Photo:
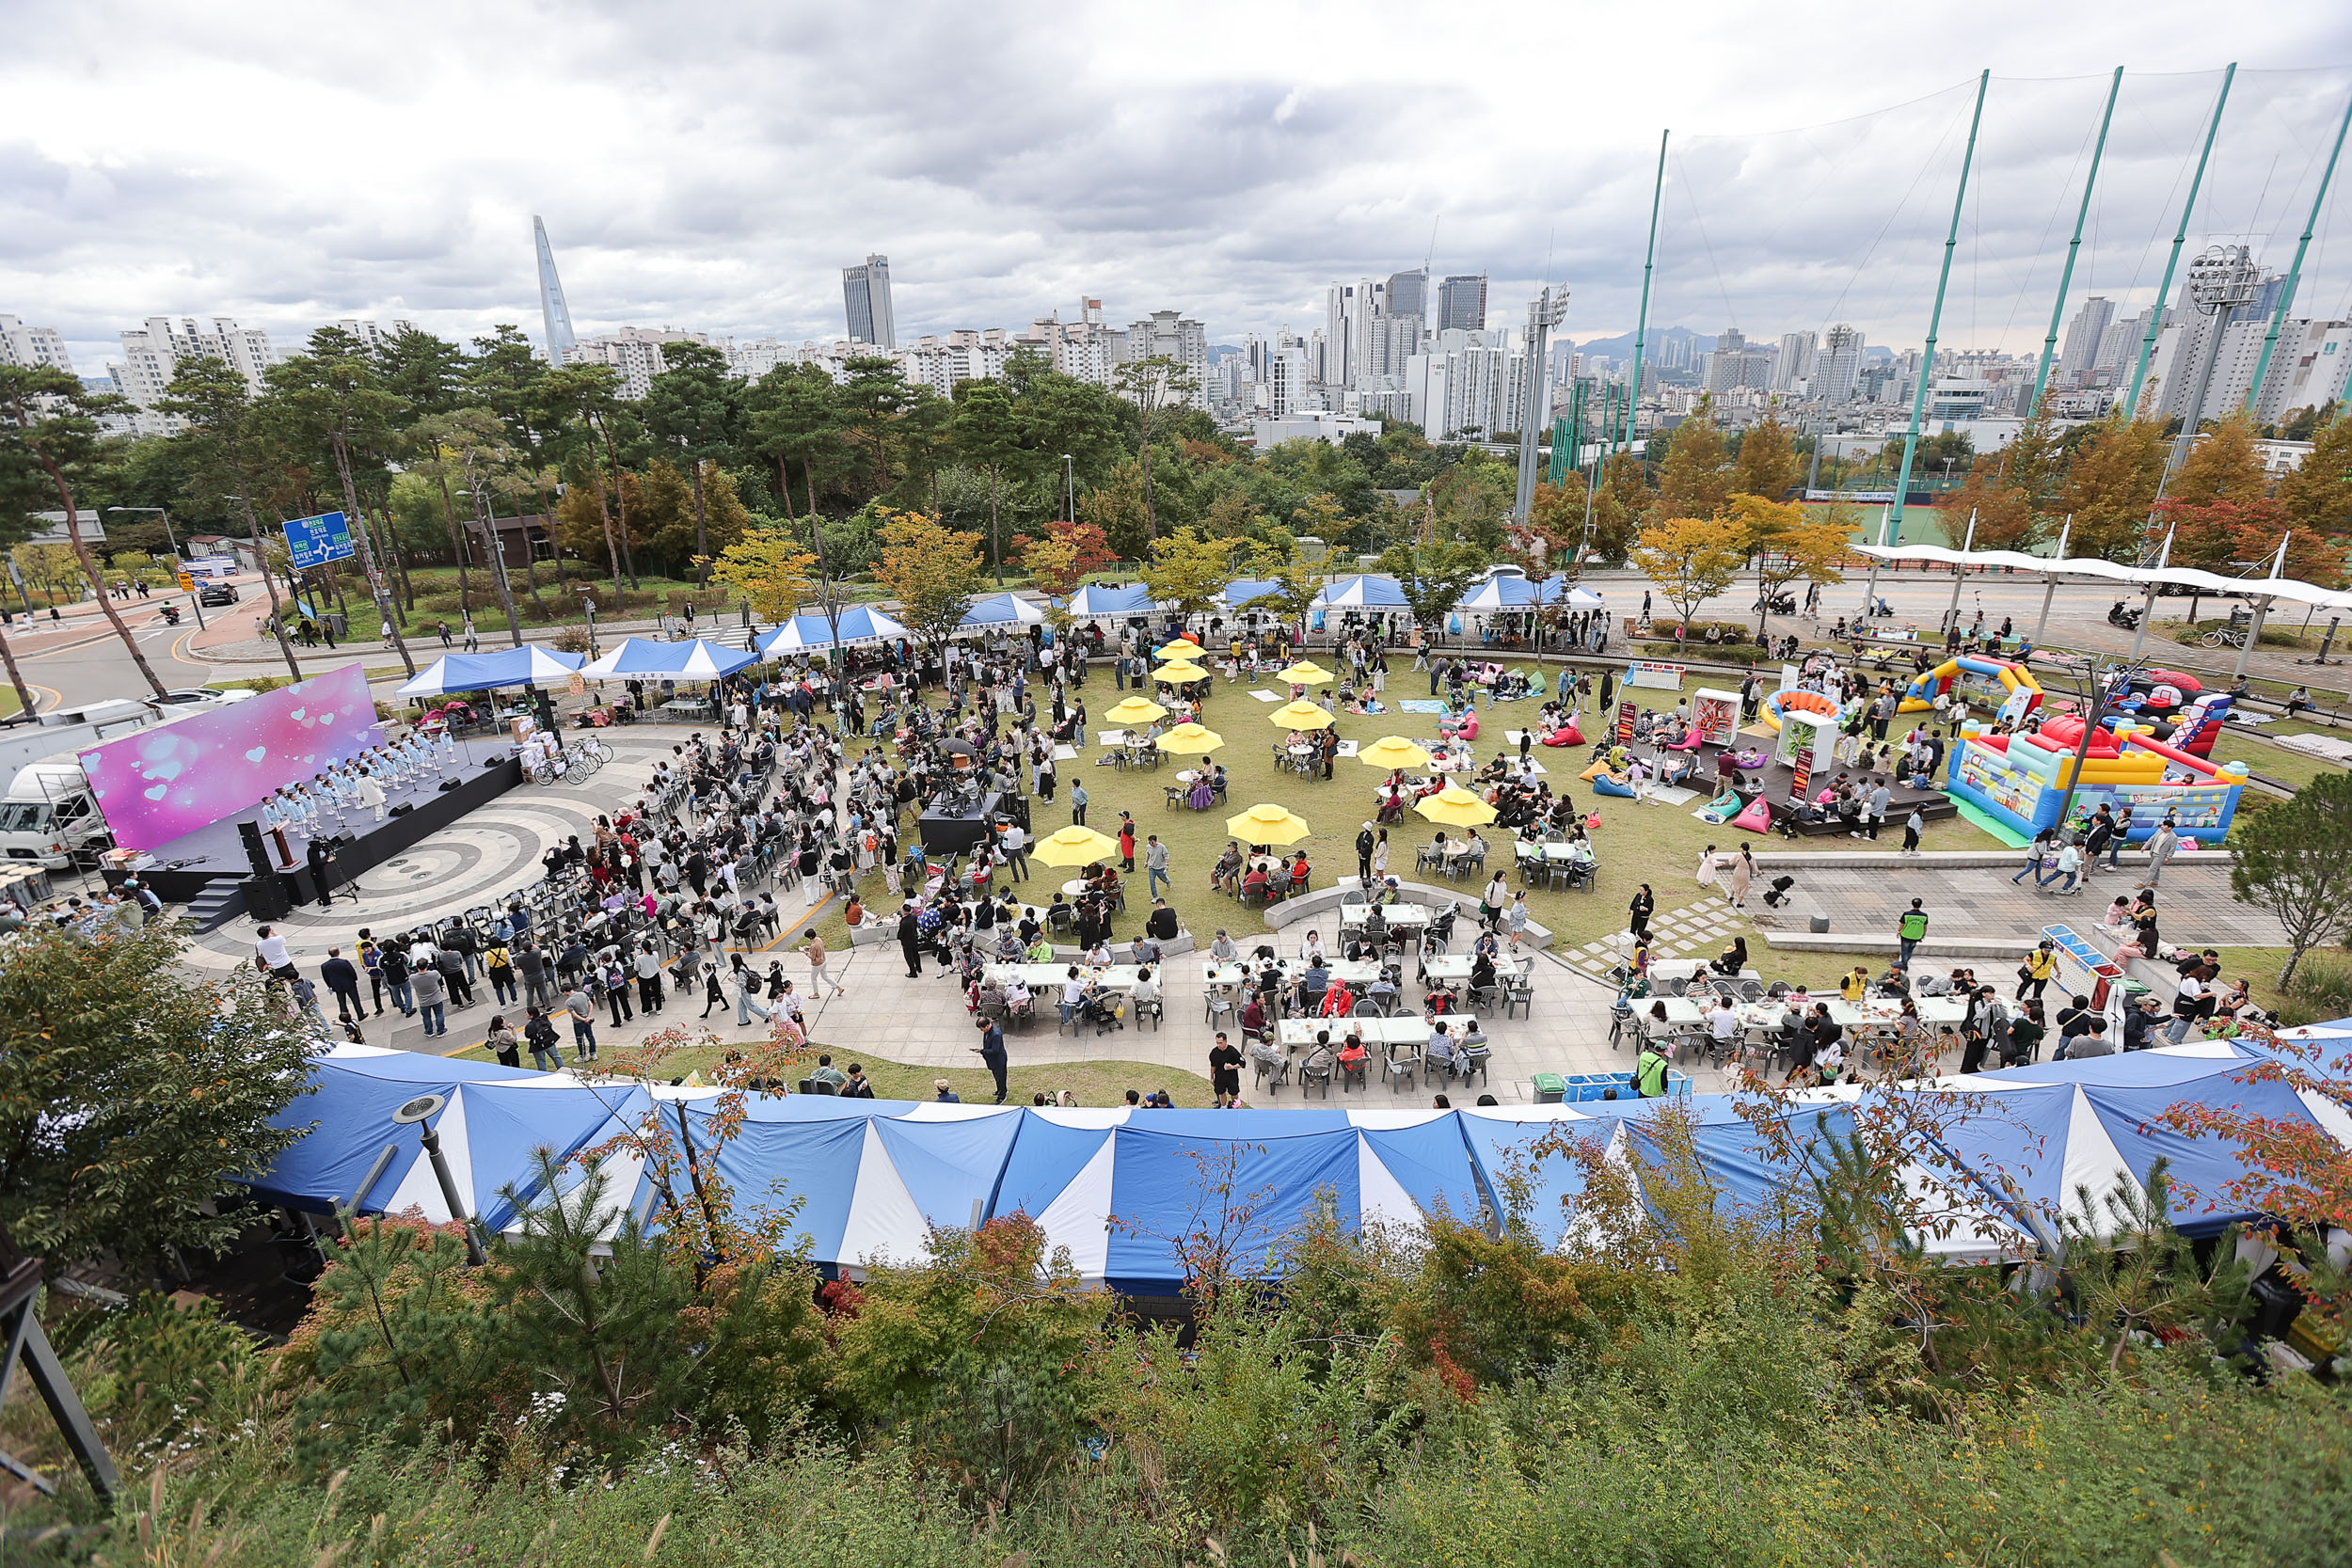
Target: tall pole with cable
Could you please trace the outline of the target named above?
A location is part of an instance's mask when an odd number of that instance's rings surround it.
[[[2060,283],[2038,368],[2032,397],[2026,407],[2029,418],[2040,406],[2056,348],[2063,312],[2108,132],[2123,76],[2122,66],[2114,70],[2075,223],[2061,273]]]
[[[1629,450],[1632,444],[1645,344],[1646,315],[1655,255],[1655,245],[1670,132],[1662,130],[1645,255],[1631,374],[1626,408],[1624,447]]]
[[[2297,288],[2301,269],[2332,180],[2348,130],[2352,130],[2352,101],[2348,101],[2307,221],[2299,239],[2295,257],[2274,312],[2252,379],[2248,387],[2246,408],[2255,408],[2283,323]]]
[[[2134,419],[2162,323],[2170,285],[2235,73],[2236,62],[2232,62],[2226,69],[2196,168],[2155,299],[2149,312],[2149,321],[2124,407],[2126,419]],[[2194,429],[2196,410],[2190,410],[2189,426]]]
[[[1990,78],[1989,69],[1981,72],[1960,176],[1924,350],[1915,382],[1914,403],[1889,515],[1890,533],[1899,540],[1910,479],[1917,447],[1929,385],[1932,378],[1941,315],[1957,245],[1958,228],[1963,213],[1969,176]]]

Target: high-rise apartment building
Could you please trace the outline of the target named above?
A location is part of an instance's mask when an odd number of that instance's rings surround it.
[[[664,345],[689,342],[708,344],[707,334],[667,328],[656,330],[625,325],[617,331],[577,341],[568,356],[568,362],[608,365],[619,371],[622,395],[634,400],[649,393],[651,380],[667,369],[661,351]]]
[[[2069,325],[2056,371],[2054,385],[2070,389],[2090,385],[2106,332],[2115,320],[2114,304],[2104,296],[2091,296],[2087,300]]]
[[[1814,331],[1784,333],[1779,340],[1779,350],[1772,386],[1773,390],[1790,392],[1807,383],[1814,372],[1818,337]]]
[[[1134,324],[1127,329],[1124,360],[1130,364],[1162,355],[1174,361],[1190,379],[1190,388],[1181,394],[1181,401],[1192,406],[1206,409],[1207,341],[1204,324],[1168,309],[1156,311]]]
[[[1751,345],[1737,328],[1727,328],[1717,338],[1716,346],[1706,357],[1703,379],[1706,391],[1720,396],[1740,388],[1769,388],[1772,381],[1774,351],[1763,345]]]
[[[1841,322],[1829,328],[1815,360],[1810,390],[1813,397],[1832,404],[1851,401],[1859,383],[1865,341],[1861,330]]]
[[[1438,308],[1432,327],[1438,331],[1455,330],[1483,331],[1486,325],[1487,277],[1483,273],[1479,275],[1455,275],[1445,277],[1439,285]]]
[[[74,374],[69,351],[59,330],[53,326],[27,326],[15,315],[0,314],[0,364],[21,367],[49,367]]]
[[[404,332],[416,330],[414,323],[405,319],[394,319],[387,328],[372,319],[342,318],[332,324],[358,341],[371,354],[380,355],[385,352],[393,338]]]
[[[2284,287],[2283,276],[2266,275],[2246,245],[2212,245],[2188,267],[2150,369],[2155,382],[2154,417],[2191,422],[2225,417],[2244,404],[2274,307]]]
[[[888,261],[884,255],[869,254],[863,264],[843,269],[843,281],[849,338],[886,350],[896,350],[895,326]]]
[[[2256,409],[2258,422],[2278,424],[2298,409],[2322,407],[2331,401],[2341,404],[2347,392],[2347,381],[2352,378],[2352,320],[2289,320],[2283,325]]]
[[[123,360],[106,367],[114,391],[133,404],[138,412],[127,421],[134,434],[175,431],[179,421],[151,413],[165,396],[181,362],[202,357],[220,358],[239,374],[255,396],[262,390],[264,373],[276,358],[265,330],[240,327],[232,318],[214,318],[202,325],[195,318],[149,317],[142,327],[120,333]]]

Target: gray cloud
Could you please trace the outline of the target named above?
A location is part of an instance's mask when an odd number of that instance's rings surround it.
[[[508,320],[537,333],[529,217],[546,215],[577,322],[591,329],[630,323],[800,339],[841,330],[838,268],[875,249],[892,256],[901,332],[1024,323],[1093,294],[1117,321],[1170,305],[1207,320],[1214,337],[1320,323],[1324,284],[1419,264],[1436,219],[1438,269],[1491,271],[1491,320],[1508,322],[1547,277],[1571,287],[1570,337],[1605,337],[1633,325],[1658,125],[1676,125],[1651,322],[1766,334],[1851,319],[1881,341],[1915,341],[1926,321],[1977,65],[1995,70],[1942,341],[2023,350],[2041,341],[2107,66],[2132,65],[2073,292],[2147,296],[2164,261],[2185,167],[2228,48],[2245,61],[2191,240],[2246,229],[2281,266],[2300,228],[2352,71],[2280,69],[2352,57],[2352,12],[2301,0],[2235,12],[2225,41],[2188,0],[2058,7],[2004,0],[1963,8],[1706,5],[1600,17],[1537,4],[1421,7],[791,5],[743,14],[719,5],[462,6],[433,0],[401,8],[107,4],[22,17],[0,73],[0,308],[62,328],[95,372],[119,329],[151,313],[237,315],[288,341],[334,315],[405,316],[461,338]],[[2307,268],[2304,309],[2345,309],[2352,241],[2332,215]]]

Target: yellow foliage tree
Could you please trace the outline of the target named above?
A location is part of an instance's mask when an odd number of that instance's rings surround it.
[[[1802,504],[1772,501],[1757,496],[1741,494],[1731,498],[1725,519],[1740,529],[1742,547],[1756,555],[1760,601],[1767,604],[1780,588],[1800,581],[1826,584],[1842,580],[1841,567],[1851,541],[1844,523],[1820,516]],[[1768,610],[1758,610],[1758,641],[1762,641]]]
[[[1633,564],[1652,581],[1679,614],[1678,638],[1692,619],[1699,605],[1730,586],[1745,564],[1744,537],[1738,522],[1712,518],[1670,517],[1644,526],[1629,552]]]
[[[2162,474],[2166,446],[2162,427],[2151,420],[2126,420],[2119,415],[2112,415],[2078,448],[2068,468],[2058,509],[2073,516],[2069,554],[2114,561],[2137,562]]]
[[[709,577],[728,586],[751,605],[754,614],[763,621],[782,622],[811,599],[816,576],[817,559],[784,526],[754,529],[713,558],[698,558],[696,565],[707,565]]]
[[[1216,594],[1232,579],[1232,540],[1204,538],[1191,526],[1183,526],[1151,545],[1151,562],[1140,573],[1154,599],[1172,606],[1187,616],[1205,612],[1217,603]]]
[[[940,647],[955,633],[983,583],[980,536],[946,528],[936,516],[917,512],[899,512],[877,507],[874,514],[882,522],[882,546],[872,574],[898,601],[897,618],[928,645]]]

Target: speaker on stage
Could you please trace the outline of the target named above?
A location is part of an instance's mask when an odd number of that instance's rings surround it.
[[[395,816],[405,816],[413,812],[414,807],[412,802],[404,801],[389,808],[389,815]]]
[[[285,919],[291,913],[291,903],[283,883],[276,874],[264,873],[242,879],[247,912],[257,921],[274,921]]]
[[[454,779],[449,779],[441,782],[438,787],[439,792],[446,792],[459,788],[462,781]]]
[[[248,819],[240,821],[236,824],[240,839],[255,877],[267,878],[272,874],[273,864],[257,822]]]

